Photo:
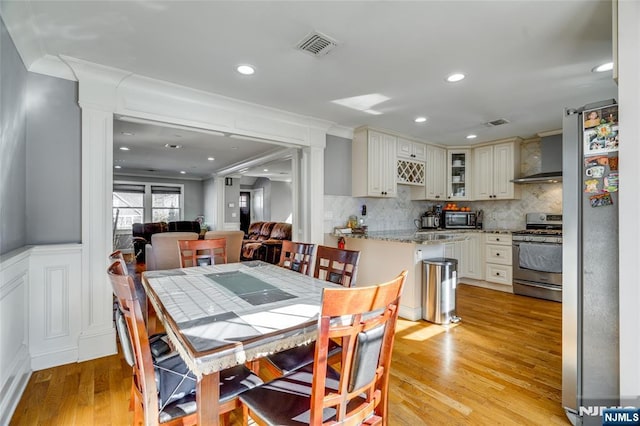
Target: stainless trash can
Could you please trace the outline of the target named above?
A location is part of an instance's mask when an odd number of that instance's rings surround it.
[[[460,318],[456,316],[456,297],[457,275],[457,260],[450,258],[431,258],[423,260],[423,269],[422,314],[423,319],[438,324],[446,324],[459,322]]]

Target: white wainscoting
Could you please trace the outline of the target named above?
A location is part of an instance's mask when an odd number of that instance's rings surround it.
[[[91,316],[90,308],[82,303],[82,244],[57,244],[25,247],[0,257],[0,425],[8,424],[32,372],[81,360],[80,343],[83,332],[83,317]],[[107,335],[100,346],[115,346],[114,335]]]
[[[0,258],[0,424],[8,424],[18,402],[31,374],[31,363],[29,351],[29,317],[28,283],[29,279],[29,249],[25,248],[8,253]]]
[[[31,366],[34,371],[78,361],[78,341],[81,331],[81,314],[83,307],[81,300],[81,264],[82,246],[78,244],[36,246],[31,249],[30,260],[29,298],[30,302],[29,331],[29,349],[31,356]]]

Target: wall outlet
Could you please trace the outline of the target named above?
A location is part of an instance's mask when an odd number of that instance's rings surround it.
[[[231,217],[235,218],[237,215],[235,212],[232,212],[231,215]]]

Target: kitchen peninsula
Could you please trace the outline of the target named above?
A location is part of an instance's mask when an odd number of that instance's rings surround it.
[[[361,251],[357,280],[357,285],[368,285],[389,280],[405,269],[409,272],[402,295],[399,315],[403,318],[415,321],[422,317],[421,295],[422,277],[422,260],[439,257],[458,258],[458,277],[470,278],[471,283],[484,281],[485,259],[485,235],[504,234],[510,240],[510,231],[462,230],[420,231],[408,230],[398,231],[376,231],[365,234],[326,234],[325,243],[335,247],[339,236],[345,237],[347,249]],[[509,273],[504,283],[482,285],[494,289],[511,292],[511,281]]]

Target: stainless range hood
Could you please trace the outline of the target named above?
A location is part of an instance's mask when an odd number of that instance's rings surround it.
[[[556,183],[562,181],[562,134],[542,138],[540,143],[541,147],[541,172],[534,174],[518,178],[512,180],[512,182],[520,184],[547,183]]]

